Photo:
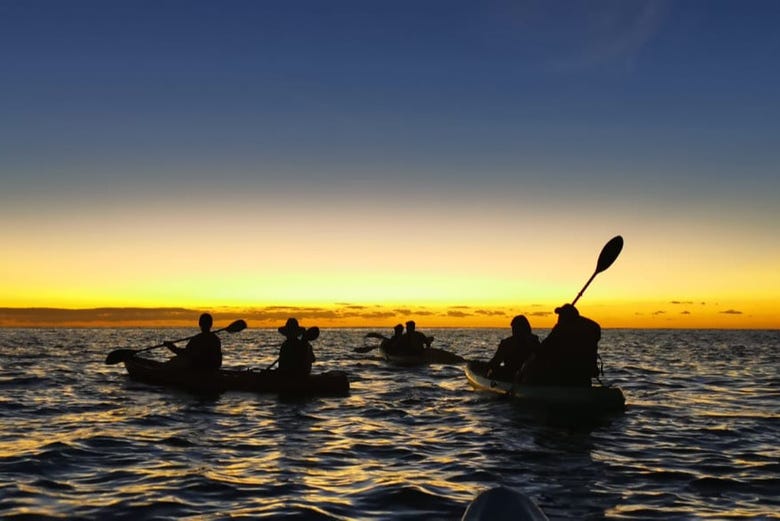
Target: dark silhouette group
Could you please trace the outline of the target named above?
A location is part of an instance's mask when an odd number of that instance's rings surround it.
[[[511,323],[513,335],[501,341],[495,354],[488,364],[490,376],[498,380],[512,381],[526,385],[569,386],[590,387],[592,378],[599,377],[598,360],[598,345],[601,335],[601,328],[596,322],[580,315],[577,309],[569,303],[555,309],[559,319],[545,339],[540,342],[537,336],[532,334],[530,324],[524,315],[515,316]]]
[[[572,304],[566,304],[554,310],[559,319],[546,338],[542,341],[534,334],[527,318],[522,315],[515,316],[510,323],[512,335],[500,341],[494,356],[488,363],[488,376],[497,380],[512,381],[524,385],[575,386],[590,387],[592,378],[600,376],[597,361],[601,327],[594,321],[582,316]],[[199,319],[200,333],[193,337],[184,348],[177,347],[173,342],[165,342],[165,346],[176,355],[167,363],[183,371],[216,371],[222,366],[221,340],[211,329],[213,321],[211,314],[203,313]],[[311,341],[319,335],[319,328],[313,327],[308,330],[300,325],[296,318],[290,318],[278,330],[284,337],[277,360],[279,373],[295,378],[308,376],[316,359]],[[382,347],[388,354],[417,356],[432,345],[434,338],[417,330],[415,322],[411,320],[404,325],[396,325],[392,336],[383,340]]]
[[[406,332],[404,332],[404,326],[399,324],[394,327],[394,333],[392,337],[383,341],[382,346],[386,353],[393,355],[420,355],[426,348],[430,348],[431,344],[434,340],[434,336],[428,336],[421,332],[416,330],[416,323],[411,320],[406,322]]]

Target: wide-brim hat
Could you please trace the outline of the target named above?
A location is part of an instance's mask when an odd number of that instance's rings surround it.
[[[302,334],[305,332],[305,328],[301,327],[298,322],[296,318],[289,318],[284,326],[278,328],[278,332],[285,336],[297,336]]]

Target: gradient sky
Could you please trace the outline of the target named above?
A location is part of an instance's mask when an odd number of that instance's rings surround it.
[[[393,325],[405,314],[430,318],[418,325],[506,325],[514,312],[533,314],[535,327],[553,323],[552,308],[573,298],[591,274],[601,247],[614,235],[623,235],[626,245],[615,265],[595,278],[578,307],[606,327],[780,327],[777,311],[780,292],[780,3],[773,1],[428,1],[21,1],[0,0],[0,241],[0,308],[185,307],[195,309],[251,308],[259,325],[281,320],[272,310],[301,307],[335,313],[330,325]],[[0,326],[14,321],[0,309]]]

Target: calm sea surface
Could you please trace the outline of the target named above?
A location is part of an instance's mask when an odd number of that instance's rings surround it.
[[[607,381],[623,388],[629,406],[625,413],[591,425],[572,425],[563,418],[546,418],[523,409],[508,399],[470,390],[461,367],[451,364],[400,370],[382,363],[376,352],[357,354],[366,330],[326,329],[315,343],[316,370],[343,369],[351,376],[350,396],[300,399],[239,393],[209,399],[129,381],[122,365],[105,366],[105,354],[117,347],[139,348],[194,334],[193,330],[0,329],[0,518],[156,519],[254,517],[313,519],[458,519],[477,492],[500,484],[515,488],[531,496],[552,519],[780,519],[780,331],[714,331],[604,330],[601,349]],[[264,367],[276,358],[279,341],[276,331],[250,329],[233,335],[222,333],[226,367]],[[506,330],[445,329],[424,331],[437,335],[434,344],[473,359],[487,359]]]

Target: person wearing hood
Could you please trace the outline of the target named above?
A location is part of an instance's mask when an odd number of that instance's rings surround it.
[[[514,380],[517,373],[529,357],[539,348],[539,340],[537,335],[533,334],[529,321],[524,315],[518,315],[513,318],[510,324],[512,332],[512,336],[502,339],[493,357],[488,363],[488,375],[499,380]]]

